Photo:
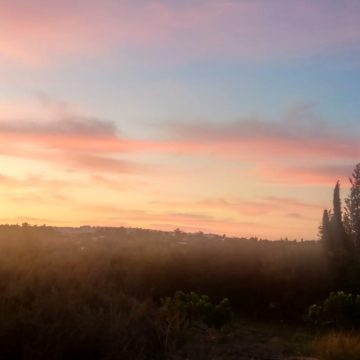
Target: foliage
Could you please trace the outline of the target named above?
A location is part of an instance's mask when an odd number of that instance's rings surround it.
[[[330,224],[331,212],[327,211],[329,210],[324,210],[323,214],[322,223],[319,230],[320,230],[320,240],[323,244],[326,249],[331,251],[334,248],[332,236]]]
[[[350,249],[350,243],[344,227],[342,212],[341,208],[340,191],[340,183],[341,182],[337,181],[334,189],[333,198],[333,213],[330,222],[331,235],[333,246],[333,250],[339,250],[346,249],[346,250]]]
[[[345,200],[345,222],[348,234],[353,242],[354,246],[358,249],[360,248],[360,163],[358,163],[353,171],[352,175],[349,179],[351,186],[350,192],[349,193]]]
[[[329,296],[324,300],[322,304],[314,304],[309,307],[308,314],[309,318],[316,324],[337,326],[360,326],[360,295],[354,295],[350,293],[346,293],[342,291],[331,292]]]
[[[187,324],[185,326],[190,327],[197,323],[204,324],[209,327],[221,328],[225,325],[230,323],[233,317],[233,314],[230,305],[229,299],[223,298],[218,304],[214,304],[207,295],[203,295],[195,292],[186,293],[179,290],[173,297],[167,297],[163,303],[163,307],[167,309],[170,314],[177,316],[183,319],[183,324]]]

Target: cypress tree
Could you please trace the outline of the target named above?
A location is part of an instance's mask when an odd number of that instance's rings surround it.
[[[329,213],[326,209],[323,213],[322,224],[320,228],[320,239],[324,247],[328,250],[333,250],[333,244],[331,236],[330,222]]]
[[[333,198],[333,215],[331,221],[331,231],[333,238],[334,243],[334,247],[342,249],[349,249],[350,245],[344,226],[342,219],[342,215],[340,195],[340,183],[341,182],[337,181],[334,189]]]
[[[345,201],[345,221],[348,234],[354,246],[358,249],[360,249],[360,163],[358,163],[353,171],[352,175],[349,179],[351,186],[350,192]]]

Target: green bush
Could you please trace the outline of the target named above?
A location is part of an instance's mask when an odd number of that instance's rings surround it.
[[[309,307],[308,314],[309,317],[314,323],[322,325],[345,326],[360,326],[360,295],[355,295],[350,293],[346,293],[342,291],[337,292],[331,292],[329,296],[324,301],[322,304],[314,304]]]
[[[223,298],[218,304],[214,304],[207,295],[200,294],[193,292],[186,293],[179,290],[173,297],[166,298],[163,302],[163,306],[169,313],[177,316],[179,320],[183,325],[183,327],[190,327],[198,323],[211,327],[220,328],[231,322],[233,315],[228,298]]]

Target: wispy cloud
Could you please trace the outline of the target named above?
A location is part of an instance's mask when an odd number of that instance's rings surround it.
[[[208,198],[199,200],[187,201],[155,201],[150,204],[166,209],[170,209],[175,208],[183,214],[187,214],[188,209],[192,209],[192,212],[197,211],[198,214],[204,214],[220,212],[221,213],[226,214],[230,217],[246,216],[255,219],[263,215],[282,215],[285,209],[292,213],[306,214],[309,213],[313,214],[320,213],[322,208],[322,204],[302,201],[295,198],[288,198],[272,196],[266,197],[259,197],[252,200],[234,197],[230,198]]]
[[[176,122],[158,125],[164,135],[148,140],[123,137],[114,122],[84,114],[67,104],[47,100],[43,105],[48,111],[48,117],[28,120],[10,118],[0,119],[1,154],[50,162],[66,168],[90,171],[128,173],[149,171],[151,167],[127,159],[128,154],[157,154],[197,156],[216,158],[234,162],[241,161],[251,163],[254,175],[259,175],[271,181],[305,183],[329,183],[330,178],[343,176],[360,157],[360,148],[356,135],[358,130],[355,125],[345,128],[320,118],[305,106],[294,108],[276,122],[258,118],[250,119],[240,119],[234,122]]]
[[[247,235],[253,235],[256,228],[256,224],[250,221],[246,222],[227,217],[217,217],[210,215],[194,212],[181,212],[177,213],[165,210],[149,211],[139,209],[123,208],[109,204],[101,204],[81,203],[75,208],[82,213],[84,217],[89,216],[90,219],[90,214],[97,213],[97,220],[90,220],[87,223],[104,225],[108,223],[132,226],[143,226],[153,228],[168,230],[173,230],[178,227],[184,230],[193,231],[201,231],[217,233],[222,231],[228,234]]]
[[[129,172],[141,170],[141,165],[119,158],[122,153],[130,151],[140,145],[130,140],[120,138],[117,133],[117,128],[113,122],[86,115],[74,110],[69,104],[47,100],[42,102],[47,114],[44,118],[32,119],[7,117],[0,120],[1,154],[46,162],[76,170],[85,170],[119,172]]]
[[[315,185],[322,186],[324,185],[332,187],[337,180],[341,180],[346,183],[348,178],[352,171],[356,158],[353,163],[345,164],[318,164],[305,166],[297,165],[288,166],[290,165],[264,166],[259,168],[259,174],[270,182],[280,184],[292,184],[295,186],[302,186]]]
[[[270,58],[284,59],[358,50],[360,41],[360,27],[359,22],[360,6],[357,0],[344,0],[339,4],[325,0],[315,1],[285,1],[275,0],[270,2],[265,0],[226,1],[204,0],[194,2],[144,1],[84,1],[57,0],[45,3],[41,0],[24,1],[18,0],[2,0],[0,18],[0,56],[28,64],[40,64],[79,55],[86,56],[101,56],[110,49],[126,49],[136,52],[145,52],[163,60],[170,57],[174,62],[179,58],[187,59],[211,55],[230,56],[250,60],[263,61]]]
[[[248,168],[237,175],[244,174],[244,171],[266,183],[294,185],[332,185],[336,179],[346,179],[352,168],[360,157],[360,148],[357,137],[360,127],[356,124],[350,124],[344,125],[327,120],[316,114],[307,104],[292,108],[282,117],[277,120],[270,120],[259,118],[240,119],[232,122],[211,122],[207,121],[189,122],[174,122],[163,125],[175,141],[198,145],[193,153],[201,154],[215,160],[225,159],[234,163],[238,160],[252,165]]]
[[[60,119],[56,119],[53,121],[40,122],[42,121],[13,121],[15,122],[7,121],[0,122],[0,132],[9,134],[32,135],[42,136],[41,135],[73,136],[78,135],[82,137],[87,137],[91,136],[95,137],[110,136],[115,136],[116,127],[112,122],[90,117],[75,115],[71,115],[68,117],[66,116]]]
[[[327,159],[332,158],[357,160],[360,156],[360,149],[356,135],[357,126],[343,128],[330,122],[318,118],[311,113],[297,109],[287,114],[284,118],[277,121],[270,121],[256,118],[252,119],[241,119],[232,123],[226,122],[220,123],[200,122],[194,123],[187,122],[166,124],[175,139],[203,145],[205,149],[210,146],[218,145],[216,153],[243,158],[253,158],[271,155],[276,155],[280,158],[299,156],[303,158],[310,158]]]

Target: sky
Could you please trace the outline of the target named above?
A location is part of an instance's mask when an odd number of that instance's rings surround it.
[[[323,209],[331,207],[333,186],[340,179],[343,197],[348,190],[348,177],[360,157],[360,2],[356,0],[160,0],[0,0],[0,222],[63,226],[126,226],[170,230],[200,231],[230,235],[274,239],[316,239]]]

